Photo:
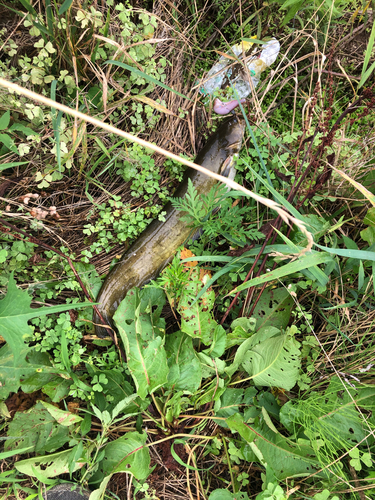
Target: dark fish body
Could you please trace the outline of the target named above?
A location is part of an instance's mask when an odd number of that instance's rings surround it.
[[[157,220],[152,221],[109,273],[104,282],[97,297],[98,307],[106,323],[111,324],[111,318],[128,291],[134,287],[141,287],[151,280],[155,279],[162,270],[172,259],[176,249],[189,238],[191,230],[186,223],[180,221],[181,214],[169,202],[164,208],[166,214],[164,222]],[[240,151],[244,130],[244,122],[234,117],[222,125],[209,139],[196,158],[194,162],[212,171],[223,175],[230,176],[230,170],[234,171],[232,158]],[[208,193],[217,180],[190,168],[186,171],[182,181],[174,194],[175,198],[185,196],[188,186],[189,177],[199,194]],[[95,333],[99,336],[107,335],[104,328],[95,326]],[[94,324],[102,323],[94,312]]]

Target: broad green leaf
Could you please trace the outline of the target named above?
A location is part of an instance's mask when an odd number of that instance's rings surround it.
[[[288,477],[295,477],[308,476],[320,469],[319,462],[313,458],[314,454],[312,448],[302,443],[293,443],[287,438],[280,434],[277,434],[267,427],[263,429],[244,423],[241,415],[237,413],[226,420],[227,424],[232,431],[236,431],[249,443],[253,443],[261,453],[267,465],[271,467],[278,480],[282,480]]]
[[[40,134],[29,127],[23,125],[19,123],[14,123],[9,129],[9,131],[19,131],[23,133],[27,136],[33,135],[36,136]]]
[[[69,458],[71,453],[71,449],[49,455],[39,456],[16,462],[14,466],[19,472],[32,477],[36,477],[35,471],[44,477],[48,478],[55,477],[61,474],[65,474],[69,473]],[[83,467],[87,463],[82,461],[76,463],[73,472]]]
[[[218,358],[222,356],[225,351],[226,345],[226,333],[224,329],[221,325],[217,324],[215,329],[213,333],[213,337],[209,348],[203,350],[202,352],[208,355],[213,358]]]
[[[256,319],[253,317],[249,318],[241,317],[243,318],[238,318],[232,322],[231,327],[231,332],[227,333],[226,340],[226,350],[236,345],[240,345],[246,340],[253,335],[256,325]]]
[[[244,360],[247,353],[250,349],[261,341],[265,341],[269,338],[279,335],[281,333],[280,329],[270,326],[257,332],[257,334],[253,334],[242,343],[237,350],[232,364],[225,368],[225,372],[231,377],[238,369]]]
[[[270,327],[266,327],[254,335],[253,339],[255,343],[250,350],[247,351],[242,362],[242,366],[245,370],[253,379],[255,386],[277,387],[291,390],[297,381],[301,364],[300,358],[301,354],[299,348],[300,344],[295,340],[293,336],[286,334],[278,334],[263,340],[265,331]]]
[[[9,438],[5,442],[5,450],[18,450],[25,447],[32,447],[33,451],[38,454],[55,451],[66,443],[69,439],[69,429],[57,423],[55,419],[50,414],[43,406],[41,401],[26,412],[16,412],[14,419],[9,424],[7,434]]]
[[[48,383],[43,384],[42,390],[46,395],[50,397],[52,402],[56,403],[59,402],[67,396],[69,392],[70,386],[74,381],[71,379],[65,379],[57,375],[53,375]]]
[[[243,401],[244,389],[227,388],[223,394],[220,399],[220,405],[219,409],[215,412],[215,416],[223,418],[227,418],[236,413],[240,412],[240,407]],[[216,419],[216,423],[220,425],[227,425],[222,421]]]
[[[73,2],[73,0],[65,0],[59,9],[58,13],[60,16],[66,12],[71,6]]]
[[[145,480],[151,471],[150,466],[150,457],[148,448],[145,446],[147,438],[147,433],[129,432],[116,440],[109,443],[105,446],[105,456],[99,465],[99,469],[105,476],[117,472],[125,472],[133,474],[137,480]]]
[[[367,212],[366,215],[363,220],[363,223],[372,227],[375,227],[375,207],[371,207]]]
[[[19,152],[16,146],[15,145],[13,138],[7,134],[3,133],[1,133],[0,136],[0,142],[5,145],[6,149],[7,148],[14,153],[19,154]]]
[[[241,492],[233,493],[226,489],[215,489],[210,495],[208,500],[249,500],[249,495],[245,492]]]
[[[257,320],[256,329],[258,330],[263,327],[268,326],[272,326],[276,328],[284,329],[288,326],[292,308],[294,305],[293,299],[287,289],[283,287],[275,288],[268,287],[263,292],[254,310],[252,317]]]
[[[21,290],[17,287],[12,273],[9,280],[7,295],[0,302],[0,330],[2,335],[11,349],[14,356],[14,364],[17,364],[21,355],[25,352],[25,346],[24,339],[32,335],[32,330],[27,321],[36,317],[86,306],[92,306],[92,303],[82,304],[65,304],[56,306],[33,309],[30,308],[31,298],[27,292]]]
[[[8,128],[10,120],[10,112],[8,109],[0,118],[0,130],[4,130]]]
[[[40,402],[44,407],[50,414],[54,418],[57,423],[64,427],[68,427],[83,420],[83,418],[68,411],[62,410],[53,405],[43,401]]]
[[[26,347],[18,353],[17,359],[15,359],[13,354],[9,345],[5,344],[0,350],[0,399],[5,400],[11,392],[17,392],[21,386],[24,392],[30,393],[40,389],[61,371],[42,362],[37,364],[32,358],[30,364],[28,354],[31,354],[30,348]],[[62,381],[61,377],[58,378]]]
[[[180,331],[167,335],[165,349],[167,354],[169,371],[168,375],[168,379],[166,387],[177,391],[182,390],[192,393],[196,391],[200,385],[202,377],[202,373],[201,364],[196,356],[191,337]]]
[[[0,171],[2,171],[9,168],[14,168],[15,166],[19,166],[27,163],[29,162],[12,162],[10,163],[6,163],[0,164]]]
[[[289,275],[314,266],[320,264],[328,262],[332,260],[332,257],[326,253],[313,253],[311,252],[303,256],[297,260],[289,263],[278,268],[273,271],[267,272],[258,278],[254,278],[232,290],[229,294],[234,294],[238,292],[263,283],[279,279]]]
[[[184,292],[180,299],[177,309],[181,316],[181,330],[185,333],[193,338],[201,339],[204,344],[208,346],[212,343],[214,334],[217,324],[213,316],[212,310],[214,306],[215,298],[215,294],[213,290],[209,289],[197,300],[195,300],[198,294],[203,287],[205,283],[203,282],[207,276],[204,277],[202,281],[199,278],[200,269],[196,267],[191,270],[190,280],[185,287]]]
[[[129,291],[113,316],[125,347],[127,356],[127,366],[134,381],[140,398],[145,399],[148,394],[153,392],[167,382],[168,368],[164,346],[165,338],[165,320],[160,318],[161,310],[165,302],[164,292],[155,288],[147,288],[140,291],[136,288]]]
[[[107,476],[102,480],[99,488],[91,492],[89,499],[90,500],[100,500],[105,497],[104,496],[108,483],[110,480],[112,476],[112,474],[111,474]],[[71,1],[73,0],[68,0]]]

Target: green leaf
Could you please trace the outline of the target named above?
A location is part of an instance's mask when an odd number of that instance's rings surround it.
[[[32,448],[32,446],[30,446],[30,447],[18,449],[19,450],[12,450],[5,452],[0,453],[0,460],[4,460],[17,454],[22,454],[28,452],[30,452]]]
[[[75,309],[84,306],[92,306],[92,303],[82,304],[66,304],[50,307],[45,307],[34,309],[30,309],[31,298],[26,291],[21,291],[16,285],[12,272],[9,281],[7,294],[0,302],[0,328],[1,334],[7,342],[13,353],[15,366],[19,362],[20,356],[24,355],[26,346],[23,340],[32,335],[32,329],[27,323],[30,319],[41,316],[58,312],[62,312],[71,309]]]
[[[37,16],[37,13],[28,0],[20,0],[20,3],[25,7],[28,12],[34,16]]]
[[[302,443],[295,444],[282,435],[274,433],[268,426],[263,429],[244,423],[241,415],[237,413],[226,420],[227,424],[232,431],[237,431],[248,443],[252,443],[262,453],[266,465],[270,466],[275,475],[278,480],[282,480],[288,477],[295,477],[308,476],[320,468],[317,460],[312,458],[314,455],[312,448]],[[320,472],[317,476],[321,476]]]
[[[14,168],[15,166],[19,166],[27,163],[29,162],[12,162],[10,163],[6,163],[0,164],[0,171],[2,171],[9,168]]]
[[[285,329],[289,323],[292,308],[294,305],[294,301],[287,289],[283,288],[274,288],[268,287],[263,292],[254,310],[252,317],[257,320],[256,329],[258,330],[263,327],[270,326],[281,329]]]
[[[332,260],[332,257],[326,253],[316,253],[310,252],[297,260],[284,265],[273,271],[267,272],[261,276],[253,279],[237,287],[229,293],[234,294],[238,292],[260,284],[285,277],[305,269],[307,269],[316,265],[328,262]],[[329,251],[330,249],[322,247],[325,250]],[[371,253],[369,252],[361,252],[364,253]],[[374,254],[374,260],[375,258],[375,251]]]
[[[168,379],[166,387],[177,391],[182,390],[193,393],[199,388],[202,377],[202,373],[201,364],[196,355],[191,337],[180,331],[167,335],[165,349],[167,354],[169,371],[168,375]]]
[[[29,364],[29,358],[28,353],[31,353],[30,348],[26,347],[18,353],[17,359],[15,359],[10,347],[7,343],[0,350],[0,399],[5,400],[11,392],[17,392],[21,385],[21,379],[23,392],[33,392],[43,387],[48,381],[52,377],[61,371],[42,362],[36,362],[31,359]]]
[[[106,476],[116,472],[125,472],[133,474],[137,480],[145,480],[151,471],[150,466],[150,457],[148,448],[145,446],[147,438],[147,433],[129,432],[123,436],[109,443],[105,447],[105,455],[99,466],[99,470]]]
[[[375,252],[370,251],[358,250],[348,249],[330,248],[316,244],[315,245],[319,248],[323,250],[328,253],[349,258],[353,258],[355,259],[375,261]]]
[[[241,317],[243,318],[238,318],[232,322],[231,327],[231,331],[227,334],[226,339],[226,350],[236,345],[240,345],[246,340],[253,335],[255,328],[256,324],[256,320],[254,317],[248,318]]]
[[[155,288],[147,288],[140,291],[135,287],[129,291],[117,310],[113,318],[117,326],[126,350],[128,368],[136,386],[139,397],[145,399],[148,393],[152,393],[167,382],[168,368],[164,346],[165,338],[165,320],[160,318],[161,310],[165,302],[165,296],[163,291]],[[151,310],[156,307],[155,311]]]
[[[50,414],[43,406],[44,405],[40,402],[26,412],[17,412],[14,418],[8,427],[8,438],[5,443],[4,450],[19,450],[25,447],[31,447],[33,451],[38,454],[55,451],[66,443],[69,439],[69,429],[57,423],[55,419]]]
[[[184,288],[184,292],[181,297],[177,309],[181,316],[181,330],[193,338],[201,339],[205,345],[209,345],[213,342],[213,337],[217,324],[213,316],[212,311],[215,300],[215,294],[213,290],[209,289],[201,296],[199,300],[195,300],[199,292],[205,284],[199,278],[200,268],[194,267],[191,272],[189,281]]]
[[[0,130],[4,130],[8,128],[10,120],[10,112],[8,109],[0,118]]]
[[[216,489],[209,495],[209,500],[249,500],[249,495],[245,492],[240,492],[232,493],[225,489]]]
[[[64,427],[68,427],[83,420],[82,418],[68,411],[62,410],[53,405],[43,401],[40,402],[44,407],[50,414],[54,418],[57,423]]]
[[[27,136],[33,135],[35,136],[39,135],[39,133],[30,128],[19,123],[14,123],[9,129],[9,131],[19,131],[23,133]],[[0,120],[1,122],[1,118]]]
[[[369,69],[367,69],[368,65],[369,62],[373,51],[375,39],[375,24],[373,24],[372,28],[367,47],[365,52],[365,56],[362,69],[361,75],[361,79],[358,85],[358,89],[362,87],[363,85],[367,80],[372,72],[374,71],[375,67],[375,63],[373,63]]]
[[[1,133],[0,136],[0,142],[5,145],[5,147],[9,149],[11,151],[16,154],[19,154],[19,152],[16,146],[15,145],[13,138],[7,134],[3,133]]]
[[[107,64],[112,64],[116,65],[133,73],[147,80],[155,85],[159,86],[174,93],[175,94],[188,100],[191,101],[188,97],[175,90],[170,87],[169,87],[153,77],[142,71],[138,69],[121,62],[119,61],[109,60],[104,63]]]
[[[69,473],[69,458],[71,453],[71,449],[65,451],[59,452],[49,455],[39,456],[16,462],[14,465],[19,472],[32,477],[36,477],[36,472],[46,478],[56,477],[61,474]],[[73,472],[81,468],[85,465],[86,461],[76,462]]]
[[[253,379],[255,386],[277,387],[291,390],[297,381],[301,364],[300,358],[301,354],[299,348],[300,344],[291,335],[283,334],[277,334],[277,330],[272,327],[264,327],[252,337],[253,345],[244,356],[242,366],[245,370]],[[272,336],[269,332],[271,328],[273,332]]]
[[[111,474],[107,476],[102,480],[99,488],[91,492],[89,499],[90,500],[100,500],[105,497],[104,496],[108,483],[110,480],[112,476],[112,474]],[[73,0],[68,0],[71,1]]]

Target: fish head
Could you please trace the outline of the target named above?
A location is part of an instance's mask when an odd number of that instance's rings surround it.
[[[237,117],[233,117],[224,124],[222,131],[223,135],[225,136],[226,144],[225,148],[229,155],[235,155],[239,153],[241,148],[245,129],[245,121]]]
[[[222,164],[219,173],[225,177],[233,180],[235,176],[235,159],[238,155],[241,149],[245,128],[245,121],[236,117],[234,117],[228,121],[225,125],[226,132],[225,135],[226,140],[225,151],[225,159]]]

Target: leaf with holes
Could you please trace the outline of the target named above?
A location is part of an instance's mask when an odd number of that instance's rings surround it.
[[[105,454],[103,459],[100,463],[98,473],[91,479],[96,483],[98,478],[104,477],[116,472],[125,472],[133,474],[136,479],[144,481],[152,470],[150,467],[150,456],[148,448],[145,446],[147,438],[147,433],[128,432],[114,441],[108,443],[105,447]]]
[[[178,311],[181,315],[181,330],[185,333],[193,338],[201,339],[204,344],[208,346],[212,344],[217,323],[213,317],[212,310],[214,306],[215,294],[212,288],[208,288],[198,300],[195,300],[198,294],[209,279],[209,275],[205,274],[201,279],[200,274],[200,269],[196,267],[190,271],[190,279],[185,288],[178,305]]]
[[[255,385],[259,386],[276,387],[291,390],[296,383],[301,365],[300,356],[301,358],[300,345],[290,333],[285,334],[273,329],[273,335],[264,337],[270,327],[264,327],[252,337],[253,345],[245,354],[242,362],[242,366],[247,373],[253,378]]]
[[[254,310],[252,317],[257,319],[256,330],[266,326],[272,326],[278,328],[284,329],[288,326],[292,308],[294,304],[293,300],[289,292],[284,288],[271,289],[269,286],[262,294]]]
[[[307,476],[319,470],[320,466],[319,462],[314,458],[314,453],[311,447],[302,442],[300,443],[294,443],[280,433],[276,434],[266,424],[263,428],[256,425],[251,425],[244,423],[242,416],[238,413],[226,419],[226,423],[232,431],[237,431],[246,442],[250,443],[257,456],[262,458],[263,465],[271,468],[278,480],[282,480],[288,477],[296,477]],[[322,472],[317,474],[321,476]]]
[[[66,443],[69,439],[69,428],[61,425],[56,420],[43,405],[40,401],[29,410],[25,412],[16,412],[14,419],[10,423],[8,429],[8,438],[5,443],[4,450],[18,449],[30,446],[35,453],[42,454],[55,451]]]

